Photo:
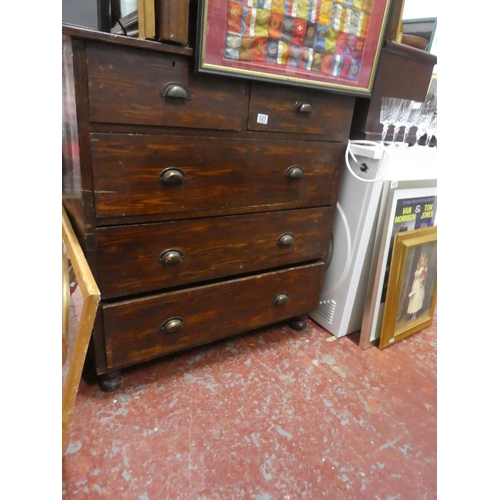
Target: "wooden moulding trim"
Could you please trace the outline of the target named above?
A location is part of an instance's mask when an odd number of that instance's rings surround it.
[[[145,40],[132,37],[108,33],[67,25],[62,25],[62,34],[77,38],[88,40],[92,40],[132,47],[152,50],[180,55],[193,56],[193,49],[159,42],[150,40]]]
[[[386,40],[384,47],[384,52],[391,53],[405,57],[415,59],[430,64],[437,64],[437,56],[428,52],[394,41]]]
[[[72,227],[66,212],[63,206],[62,211],[62,237],[70,260],[74,270],[77,282],[83,297],[83,307],[70,357],[65,363],[69,362],[67,376],[62,389],[62,448],[63,454],[67,446],[69,425],[83,369],[85,359],[101,295],[80,245]]]

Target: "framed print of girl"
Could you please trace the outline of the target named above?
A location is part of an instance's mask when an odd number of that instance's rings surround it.
[[[437,226],[432,226],[396,234],[394,238],[394,250],[391,261],[389,279],[379,344],[379,348],[382,349],[415,333],[431,325],[434,319],[437,290]]]

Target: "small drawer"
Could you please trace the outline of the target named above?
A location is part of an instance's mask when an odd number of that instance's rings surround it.
[[[91,139],[96,217],[105,217],[188,212],[207,210],[254,209],[261,207],[271,210],[302,207],[323,206],[330,203],[330,192],[334,189],[335,173],[345,146],[328,142],[300,141],[280,141],[271,139],[249,139],[198,137],[93,133]]]
[[[333,210],[325,208],[320,208],[189,220],[102,228],[97,230],[99,271],[99,285],[103,299],[156,290],[185,284],[214,279],[313,260],[326,260],[328,255],[332,225]]]
[[[239,279],[152,296],[145,298],[103,305],[103,315],[107,361],[108,368],[118,368],[250,330],[309,312],[317,307],[325,266],[322,262],[285,270],[261,274]]]
[[[277,86],[270,84],[252,83],[250,101],[248,121],[248,129],[257,131],[328,135],[332,141],[347,141],[353,113],[355,98],[327,92],[305,88],[288,86]]]
[[[157,53],[133,48],[119,47],[108,44],[87,43],[88,92],[90,120],[95,122],[230,130],[242,130],[246,125],[248,101],[247,83],[241,80],[222,78],[211,75],[196,75],[188,70],[192,62],[188,57],[164,53]]]

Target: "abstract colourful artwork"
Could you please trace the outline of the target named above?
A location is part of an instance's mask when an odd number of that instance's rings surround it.
[[[349,93],[369,94],[380,47],[387,8],[387,0],[204,0],[201,4],[201,23],[198,52],[198,70],[216,73],[226,73],[249,78],[275,80],[296,85],[317,86]]]

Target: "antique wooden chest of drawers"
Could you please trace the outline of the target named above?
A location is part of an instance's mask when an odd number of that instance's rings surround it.
[[[118,388],[123,368],[187,348],[284,320],[297,329],[304,328],[306,314],[316,308],[332,243],[332,226],[341,171],[354,105],[353,97],[309,89],[194,73],[191,49],[63,26],[63,202],[103,296],[89,349],[103,390]],[[267,114],[267,124],[257,123],[257,114]]]

